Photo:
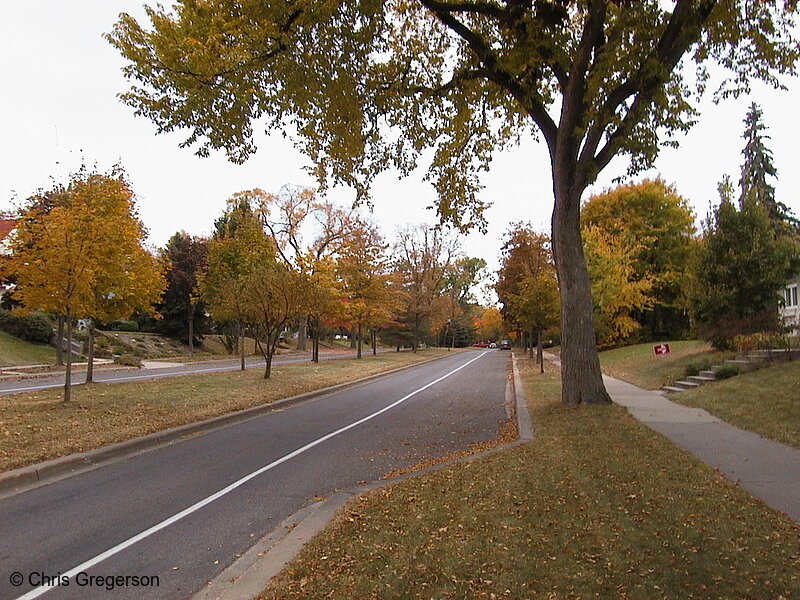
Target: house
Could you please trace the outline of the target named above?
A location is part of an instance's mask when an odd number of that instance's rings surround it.
[[[800,335],[800,272],[779,292],[784,300],[781,310],[781,316],[787,326],[793,326],[793,335]]]
[[[4,219],[0,218],[0,255],[6,255],[10,254],[10,249],[8,248],[8,244],[11,235],[17,224],[17,219]]]
[[[9,241],[17,223],[17,219],[6,219],[0,218],[0,258],[10,255]],[[0,279],[0,299],[9,289],[13,288],[13,284],[7,284]]]

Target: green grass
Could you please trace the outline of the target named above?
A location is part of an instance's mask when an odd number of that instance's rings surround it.
[[[4,332],[0,332],[0,367],[41,364],[52,364],[55,360],[55,348],[45,345],[31,344]]]
[[[798,387],[800,380],[800,360],[762,369],[703,386],[697,389],[669,396],[671,400],[690,406],[703,408],[733,425],[752,431],[779,442],[800,448],[800,391]]]
[[[444,350],[431,349],[418,352],[388,353],[356,359],[327,360],[318,364],[306,363],[273,366],[271,380],[263,380],[263,369],[187,376],[113,384],[96,384],[72,388],[72,401],[66,404],[61,401],[61,390],[51,390],[34,393],[0,396],[0,472],[73,453],[80,452],[249,407],[270,403],[279,399],[330,386],[447,354]]]
[[[686,367],[689,363],[706,359],[717,364],[724,358],[728,358],[712,351],[710,345],[701,341],[693,340],[689,341],[670,341],[671,355],[655,356],[652,343],[629,346],[600,353],[601,366],[604,373],[613,377],[624,380],[646,389],[657,389],[664,385],[682,378]]]
[[[352,599],[471,598],[623,598],[647,600],[658,598],[800,598],[800,528],[795,522],[765,506],[714,471],[631,418],[621,406],[568,408],[560,405],[558,375],[551,373],[540,376],[529,372],[524,376],[536,437],[533,441],[472,462],[456,464],[363,496],[350,503],[321,535],[315,538],[259,598],[271,600],[309,598]]]

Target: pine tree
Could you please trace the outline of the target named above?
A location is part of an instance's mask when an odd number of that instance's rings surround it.
[[[756,103],[752,103],[745,119],[745,131],[743,136],[746,141],[745,147],[742,152],[744,159],[741,169],[741,177],[740,181],[741,195],[739,200],[740,210],[750,203],[762,206],[766,212],[769,219],[776,224],[782,224],[789,223],[797,225],[798,221],[791,213],[790,209],[783,203],[778,201],[775,196],[775,188],[769,182],[769,178],[777,178],[777,171],[773,163],[772,151],[766,147],[765,142],[770,136],[763,134],[766,128],[762,120],[762,112]]]

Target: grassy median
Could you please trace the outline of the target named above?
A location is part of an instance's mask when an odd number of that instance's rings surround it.
[[[125,383],[77,386],[72,389],[72,401],[67,404],[61,403],[61,389],[25,394],[0,396],[0,472],[73,453],[80,452],[249,407],[270,403],[280,399],[346,382],[447,354],[446,350],[431,349],[418,352],[384,353],[359,359],[324,360],[318,364],[308,363],[273,366],[272,379],[264,381],[262,368],[211,374],[193,375]]]
[[[260,597],[268,600],[306,598],[362,599],[373,598],[633,598],[647,600],[658,598],[800,598],[800,526],[765,506],[703,464],[642,425],[617,406],[567,408],[560,405],[557,373],[538,375],[527,369],[524,375],[536,436],[532,442],[467,463],[460,463],[366,495],[350,503],[321,535],[314,539]]]

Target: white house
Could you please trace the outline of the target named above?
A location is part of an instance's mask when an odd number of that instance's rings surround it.
[[[794,324],[794,335],[800,335],[800,274],[797,274],[780,292],[784,301],[781,310],[781,315],[787,326]]]

